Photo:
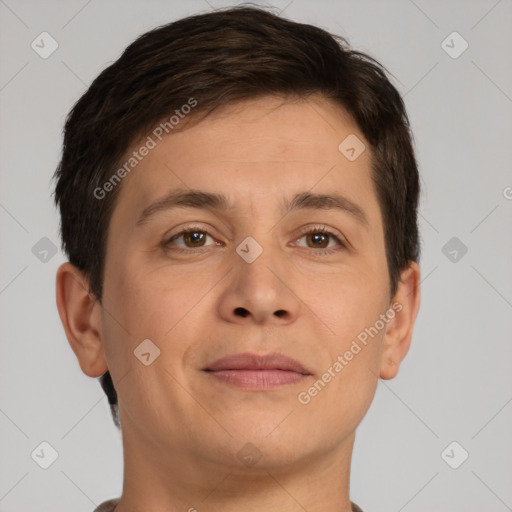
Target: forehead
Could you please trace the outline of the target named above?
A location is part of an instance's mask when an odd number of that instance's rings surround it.
[[[245,205],[252,213],[256,212],[255,202],[267,202],[271,194],[289,195],[306,190],[322,193],[337,190],[359,199],[362,194],[373,195],[373,188],[370,176],[370,152],[363,135],[349,114],[340,106],[319,96],[314,96],[306,100],[270,97],[248,100],[218,108],[203,119],[184,126],[159,140],[150,134],[155,145],[123,181],[117,208],[140,213],[147,205],[177,188],[208,190],[212,192],[224,192],[237,207]],[[340,149],[344,149],[344,141],[356,139],[364,149],[356,159],[351,161]],[[147,139],[142,139],[130,149],[131,153],[141,147]]]
[[[340,136],[357,133],[359,138],[364,138],[353,119],[342,106],[315,94],[309,99],[300,99],[273,97],[257,98],[223,106],[215,110],[202,121],[192,126],[188,137],[185,131],[176,133],[175,143],[179,142],[181,133],[188,138],[197,137],[201,142],[212,145],[207,150],[213,151],[217,159],[238,160],[247,163],[264,161],[268,163],[289,161],[291,157],[302,162],[320,163],[332,160],[332,156],[338,153],[338,140]],[[204,151],[188,152],[188,148],[174,147],[176,155],[184,154],[189,162],[206,157]]]

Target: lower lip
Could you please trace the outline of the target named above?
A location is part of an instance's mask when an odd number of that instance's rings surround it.
[[[264,390],[276,388],[285,385],[299,383],[307,376],[293,371],[275,370],[236,370],[208,371],[208,373],[220,380],[247,389],[251,389]]]

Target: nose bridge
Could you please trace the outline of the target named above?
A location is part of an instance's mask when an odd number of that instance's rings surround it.
[[[235,264],[235,268],[238,273],[238,280],[240,286],[249,286],[252,291],[251,295],[255,297],[261,295],[270,299],[271,296],[276,296],[282,283],[276,277],[276,273],[279,274],[279,262],[283,255],[279,254],[279,250],[272,241],[272,233],[265,233],[261,230],[254,236],[248,236],[237,246],[236,251],[240,259]]]
[[[289,278],[283,252],[274,241],[272,232],[261,223],[257,232],[244,238],[238,245],[232,267],[232,275],[227,289],[221,300],[221,312],[223,316],[231,321],[251,321],[260,324],[291,321],[298,311],[297,299],[286,282]]]

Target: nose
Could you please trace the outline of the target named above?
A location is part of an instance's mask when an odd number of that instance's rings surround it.
[[[225,288],[220,297],[219,306],[220,314],[225,321],[246,325],[254,324],[262,326],[269,326],[286,325],[295,321],[301,311],[302,303],[293,290],[294,286],[294,274],[289,266],[268,248],[255,260],[249,263],[236,255],[234,264],[225,281]]]

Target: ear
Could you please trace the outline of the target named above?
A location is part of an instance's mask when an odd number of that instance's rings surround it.
[[[104,374],[108,369],[101,337],[101,303],[90,293],[88,280],[79,269],[67,261],[58,268],[56,279],[56,298],[59,315],[69,343],[77,358],[83,373],[91,377],[98,377]]]
[[[420,270],[419,265],[415,262],[411,262],[408,267],[401,272],[401,278],[395,295],[392,301],[389,311],[394,311],[394,316],[388,323],[383,343],[381,358],[380,377],[386,380],[394,378],[397,375],[400,364],[406,355],[409,349],[415,322],[419,310],[420,302]]]

